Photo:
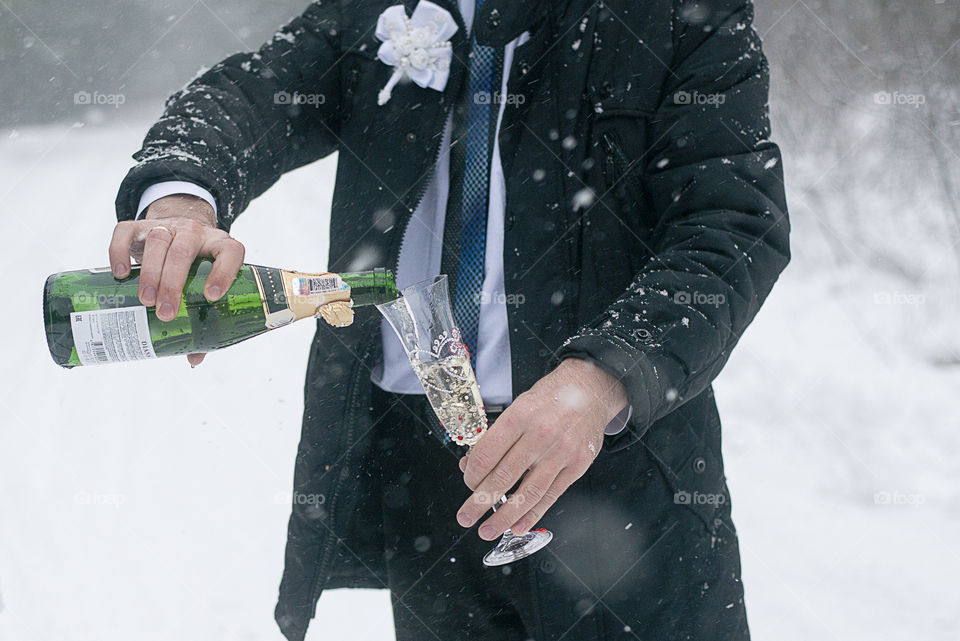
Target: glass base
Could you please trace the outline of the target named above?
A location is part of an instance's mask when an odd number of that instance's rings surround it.
[[[526,534],[518,536],[507,530],[495,548],[486,554],[483,559],[483,564],[490,567],[505,565],[532,555],[546,546],[553,538],[552,532],[541,528],[530,531]]]

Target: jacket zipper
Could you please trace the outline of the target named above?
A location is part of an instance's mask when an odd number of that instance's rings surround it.
[[[334,522],[339,495],[347,475],[340,472],[337,476],[329,503],[329,520],[328,527],[330,531],[327,537],[327,545],[321,552],[321,559],[312,579],[311,599],[310,606],[314,609],[322,591],[320,578],[328,566],[331,556],[335,550],[339,538],[334,536]],[[361,367],[368,359],[373,347],[373,338],[377,334],[372,334],[364,339],[364,347],[360,358],[354,366],[351,376],[351,385],[347,408],[346,421],[346,440],[349,444],[353,436],[355,416],[359,391],[360,373]]]
[[[619,145],[610,132],[603,132],[602,137],[606,150],[606,163],[610,172],[607,177],[612,184],[624,177],[629,168],[630,164],[628,160]],[[611,172],[620,172],[619,175]]]
[[[357,408],[357,398],[359,393],[360,369],[369,357],[374,345],[374,340],[380,336],[375,332],[365,339],[362,357],[353,369],[351,377],[351,392],[348,399],[347,416],[347,441],[353,436],[353,425]],[[422,201],[429,183],[428,177],[419,188],[413,205],[405,216],[397,235],[391,242],[391,251],[393,255],[393,266],[394,274],[398,274],[400,257],[410,220]],[[330,558],[338,542],[331,533],[327,538],[326,548],[321,550],[319,563],[312,579],[310,608],[315,608],[322,590],[320,578],[329,564]],[[434,168],[439,160],[444,130],[450,111],[456,102],[452,99],[450,106],[443,110],[443,116],[440,121],[442,129],[435,146],[433,156],[429,167]],[[334,484],[334,488],[330,503],[329,513],[330,521],[328,527],[333,528],[336,504],[344,479],[338,476]],[[459,26],[466,33],[464,25],[454,2],[452,9]],[[460,89],[459,85],[454,88],[457,94]]]
[[[400,257],[406,237],[406,233],[411,219],[415,213],[422,201],[430,181],[429,177],[422,181],[422,185],[418,190],[415,203],[405,216],[400,228],[399,233],[392,243],[391,250],[396,249],[393,262],[393,272],[395,276],[398,274]],[[429,166],[435,171],[436,166],[442,151],[442,143],[443,135],[452,105],[443,111],[442,126],[441,134],[435,148],[432,160]]]
[[[351,376],[351,391],[348,399],[347,416],[347,443],[352,437],[357,405],[361,367],[369,357],[373,348],[373,341],[380,336],[375,332],[364,339],[364,348],[360,359],[353,369]],[[419,189],[413,207],[408,210],[409,214],[405,216],[397,235],[391,243],[391,252],[394,256],[393,263],[394,275],[398,273],[399,261],[410,220],[422,201],[429,183],[428,177]],[[328,535],[326,548],[321,551],[321,561],[318,565],[312,580],[311,599],[311,607],[314,607],[322,591],[320,578],[328,565],[337,542],[332,535]],[[336,504],[344,479],[338,475],[329,504],[329,529],[333,530]],[[430,167],[435,167],[440,157],[443,136],[441,135],[436,145]],[[452,105],[443,111],[442,124],[445,129]]]

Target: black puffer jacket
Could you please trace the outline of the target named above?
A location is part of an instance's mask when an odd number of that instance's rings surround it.
[[[506,108],[500,141],[507,191],[504,251],[505,293],[523,295],[524,305],[508,306],[514,394],[522,393],[564,356],[588,357],[623,380],[635,412],[628,429],[605,444],[606,449],[642,445],[655,454],[673,488],[724,492],[719,423],[710,386],[789,259],[787,215],[779,150],[769,139],[767,64],[752,24],[753,6],[748,0],[519,2],[487,0],[474,21],[480,42],[504,44],[526,29],[532,38],[516,50],[508,92],[522,98]],[[403,231],[422,194],[438,151],[443,123],[464,80],[467,42],[455,1],[434,0],[458,18],[450,78],[443,93],[402,83],[384,107],[376,102],[393,69],[375,59],[377,15],[397,0],[324,0],[313,4],[257,53],[235,55],[220,63],[170,99],[164,116],[150,131],[116,200],[119,219],[132,219],[141,191],[152,182],[175,179],[199,182],[216,196],[224,229],[285,172],[338,150],[339,162],[331,218],[329,270],[342,271],[396,263]],[[350,585],[381,587],[370,574],[380,572],[381,550],[363,538],[366,496],[358,496],[356,481],[368,470],[370,371],[380,357],[379,318],[361,312],[353,327],[335,331],[319,325],[307,373],[304,422],[294,481],[298,494],[324,494],[326,502],[293,505],[277,619],[289,639],[302,639],[322,588]],[[283,92],[323,96],[296,106],[276,97]],[[716,506],[691,505],[712,528]]]

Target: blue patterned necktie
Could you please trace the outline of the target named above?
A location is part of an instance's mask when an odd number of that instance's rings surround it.
[[[499,106],[495,99],[500,94],[504,49],[478,45],[471,36],[471,51],[467,79],[454,110],[450,162],[450,184],[444,228],[441,272],[448,275],[455,320],[470,354],[472,368],[476,369],[476,362],[481,292],[483,283],[491,161]],[[476,4],[478,14],[484,0],[478,0]]]

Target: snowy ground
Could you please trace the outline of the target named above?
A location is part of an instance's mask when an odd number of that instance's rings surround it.
[[[280,573],[293,459],[299,429],[302,377],[312,325],[305,322],[214,355],[194,371],[182,359],[68,371],[55,367],[46,353],[40,318],[40,291],[48,272],[105,264],[115,191],[146,124],[142,114],[129,122],[79,128],[62,125],[0,133],[0,185],[7,241],[0,262],[6,280],[0,348],[8,364],[0,375],[0,635],[3,641],[113,641],[200,638],[210,641],[280,639],[271,618]],[[840,272],[819,265],[811,212],[794,201],[796,259],[716,385],[725,425],[726,463],[742,545],[749,614],[755,639],[794,641],[810,639],[954,641],[960,634],[957,578],[960,567],[960,369],[936,368],[904,347],[903,334],[915,327],[920,303],[895,282],[867,270]],[[327,161],[294,173],[252,207],[233,230],[248,247],[247,261],[309,269],[323,268],[333,162]],[[325,593],[309,639],[393,639],[388,597],[381,590]]]

